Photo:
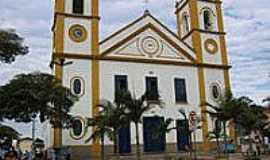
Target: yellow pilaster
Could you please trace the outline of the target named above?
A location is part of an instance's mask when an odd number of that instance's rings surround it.
[[[225,37],[224,35],[220,35],[220,44],[222,60],[222,64],[224,65],[228,65],[228,55],[226,47],[226,42]],[[221,3],[218,3],[216,6],[217,14],[218,26],[219,32],[224,32],[224,28],[222,12]],[[229,70],[227,69],[225,70],[224,71],[224,76],[225,88],[227,91],[231,91],[231,85],[230,81]],[[229,128],[230,131],[229,132],[231,139],[236,140],[235,129],[235,125],[232,123],[230,123]],[[221,0],[217,0],[219,1]]]
[[[177,23],[177,29],[178,27],[177,31],[179,32],[177,32],[179,37],[182,38],[181,31],[181,24],[180,15],[178,12],[176,15],[177,21],[176,19]]]
[[[210,145],[209,147],[208,132],[208,120],[206,112],[207,106],[205,105],[206,99],[205,90],[205,86],[204,71],[203,67],[199,67],[198,70],[199,90],[200,100],[201,114],[203,122],[202,123],[203,144],[203,149],[205,152],[209,151]],[[199,32],[198,31],[194,31],[192,34],[192,40],[193,46],[196,52],[197,58],[197,62],[202,64],[203,60],[201,40],[201,36]],[[191,29],[198,29],[199,27],[199,20],[198,13],[197,0],[190,0],[189,3],[191,18]]]
[[[62,16],[58,16],[60,17],[54,17],[57,18],[57,21],[55,25],[53,39],[54,42],[53,43],[54,50],[58,53],[63,53],[64,47],[64,17]],[[53,147],[56,148],[60,148],[62,145],[62,129],[60,128],[54,128],[53,131]],[[62,82],[62,78],[63,70],[62,66],[56,65],[55,64],[55,69],[54,71],[56,79]],[[55,3],[55,12],[64,12],[64,0],[56,0]]]
[[[91,41],[92,48],[91,52],[93,56],[92,64],[91,69],[92,67],[92,107],[92,115],[90,116],[94,117],[98,115],[98,109],[97,105],[99,104],[100,97],[99,78],[99,61],[97,58],[99,55],[99,19],[97,18],[93,18],[92,21],[92,38],[91,36],[92,42]],[[92,16],[94,17],[98,17],[99,15],[99,4],[98,0],[92,0]],[[97,140],[98,141],[94,141],[91,148],[91,153],[97,155],[99,155],[101,148],[99,141]],[[96,128],[93,128],[93,132],[95,129]]]

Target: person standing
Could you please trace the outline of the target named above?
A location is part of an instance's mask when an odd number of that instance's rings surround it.
[[[18,160],[18,156],[16,151],[10,151],[6,153],[4,157],[4,160]]]

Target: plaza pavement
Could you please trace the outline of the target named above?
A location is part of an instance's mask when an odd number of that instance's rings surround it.
[[[144,154],[140,157],[142,157],[142,160],[194,160],[194,158],[189,158],[191,157],[187,154]],[[240,154],[242,153],[236,153],[234,154],[230,154],[228,158],[218,159],[221,160],[244,160],[244,157]],[[197,155],[197,160],[216,160],[215,155],[199,155],[198,157]],[[130,156],[122,156],[121,155],[120,160],[136,160],[136,156],[134,155]],[[265,155],[261,156],[261,160],[270,160],[270,153],[269,155]],[[116,158],[114,157],[110,157],[112,158],[105,158],[111,160],[115,160]]]

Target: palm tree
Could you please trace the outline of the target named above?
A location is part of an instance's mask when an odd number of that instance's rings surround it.
[[[141,160],[140,151],[140,145],[139,138],[140,140],[139,133],[139,124],[142,123],[142,118],[143,114],[157,106],[162,107],[162,102],[156,94],[154,95],[149,93],[149,92],[143,95],[139,98],[136,98],[135,94],[132,95],[134,96],[129,96],[131,95],[130,92],[127,92],[129,99],[126,99],[125,103],[128,111],[127,114],[127,116],[130,122],[132,122],[135,124],[136,134],[136,149],[137,159]]]
[[[238,106],[238,100],[234,98],[231,92],[227,91],[226,91],[224,95],[218,100],[216,105],[212,105],[212,104],[206,102],[206,105],[210,107],[211,109],[204,111],[207,113],[216,120],[216,125],[214,130],[210,134],[215,135],[217,141],[221,136],[221,131],[219,125],[221,123],[222,123],[224,135],[224,142],[226,147],[227,142],[226,127],[226,123],[235,119],[235,117],[237,117],[241,111],[240,108],[236,107]],[[217,146],[218,149],[221,147]],[[219,142],[216,143],[219,144]],[[226,151],[226,150],[227,149],[223,150]]]
[[[93,139],[97,139],[99,138],[101,139],[102,147],[102,157],[104,157],[104,139],[105,135],[106,135],[114,141],[114,150],[117,156],[117,159],[119,159],[118,138],[118,134],[119,130],[127,124],[128,120],[125,112],[126,112],[126,108],[124,104],[123,103],[125,98],[124,91],[121,95],[117,96],[116,101],[115,99],[115,104],[107,100],[103,100],[98,106],[100,109],[98,116],[93,118],[89,120],[88,126],[90,126],[95,127],[95,131],[87,141],[88,142]]]
[[[223,123],[218,120],[215,120],[215,124],[214,129],[210,132],[208,133],[208,137],[211,141],[211,139],[215,139],[216,141],[216,145],[217,149],[218,157],[220,157],[221,150],[220,143],[220,138],[222,137],[222,133],[220,132],[222,132],[222,128],[221,123]],[[225,134],[224,136],[226,136]]]
[[[159,126],[155,132],[158,133],[154,136],[160,137],[159,136],[164,133],[168,133],[174,130],[178,131],[176,130],[179,128],[175,127],[171,127],[171,125],[174,121],[173,119],[169,118],[167,119]],[[184,109],[180,109],[178,112],[181,114],[185,121],[188,121],[188,117]],[[189,129],[189,126],[188,128],[188,132],[187,130],[188,138],[188,139],[191,144],[192,142],[191,134],[196,131],[195,130]],[[200,122],[201,120],[200,119],[196,117],[196,126],[193,126],[197,129],[201,129]],[[190,151],[192,150],[192,146],[187,146],[186,150],[190,150]],[[196,148],[194,145],[194,155],[196,158]]]
[[[104,140],[106,136],[110,138],[112,141],[113,137],[113,129],[108,126],[108,117],[101,115],[98,116],[94,118],[89,118],[88,121],[87,125],[90,126],[95,127],[95,129],[91,136],[85,142],[87,143],[93,140],[95,141],[100,139],[101,143],[101,159],[104,160],[105,160],[105,145]]]

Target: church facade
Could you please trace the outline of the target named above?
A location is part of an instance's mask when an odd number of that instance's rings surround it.
[[[174,126],[181,128],[183,118],[178,112],[180,108],[188,114],[193,111],[201,118],[201,129],[196,131],[196,140],[205,151],[211,147],[207,135],[213,128],[213,120],[204,112],[207,108],[205,101],[215,105],[226,89],[230,89],[229,66],[228,62],[221,5],[221,0],[183,0],[176,3],[175,12],[177,28],[176,34],[164,25],[147,10],[138,18],[102,41],[99,40],[99,25],[100,21],[98,0],[55,0],[55,6],[53,32],[53,45],[52,62],[64,61],[68,64],[54,65],[53,72],[63,85],[70,88],[74,94],[80,97],[78,101],[72,109],[75,120],[72,128],[68,130],[53,128],[48,129],[47,146],[51,147],[70,146],[73,150],[88,151],[94,152],[99,150],[99,143],[93,142],[85,143],[92,133],[92,128],[86,128],[86,118],[99,114],[97,106],[102,99],[113,101],[116,89],[127,89],[139,96],[148,91],[158,92],[165,105],[161,108],[157,108],[143,115],[143,122],[140,126],[140,142],[144,152],[165,152],[164,144],[175,146],[175,150],[181,149],[181,131],[173,131],[158,140],[151,139],[153,133],[147,127],[169,118],[176,120]],[[120,138],[120,150],[125,153],[131,152],[135,143],[135,125],[130,123],[130,127],[123,129]],[[233,129],[228,129],[227,133],[233,136]],[[112,142],[106,140],[106,145],[111,146]]]

